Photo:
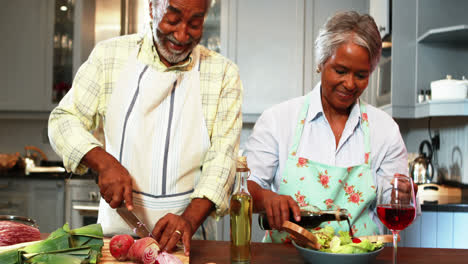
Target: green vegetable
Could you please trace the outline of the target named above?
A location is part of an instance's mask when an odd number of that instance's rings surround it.
[[[0,254],[0,263],[5,264],[12,264],[19,263],[20,259],[20,254],[17,249],[13,249],[13,250],[6,251]]]
[[[0,254],[0,263],[3,264],[46,263],[50,264],[61,263],[80,264],[97,263],[101,255],[101,249],[104,245],[103,240],[103,233],[100,224],[94,224],[71,230],[67,223],[64,226],[51,233],[47,239],[43,241],[21,248],[4,252]]]
[[[346,254],[350,254],[365,253],[373,251],[383,247],[383,243],[381,242],[373,243],[366,239],[363,240],[359,243],[353,243],[351,238],[348,232],[342,231],[338,231],[339,236],[335,235],[334,229],[330,226],[326,226],[318,230],[314,230],[310,231],[317,237],[318,242],[321,246],[320,251],[332,253]]]

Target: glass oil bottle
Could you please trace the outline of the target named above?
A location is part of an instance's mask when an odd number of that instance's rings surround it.
[[[240,188],[232,195],[230,203],[230,249],[231,263],[250,263],[251,255],[251,250],[250,246],[251,242],[252,215],[253,201],[247,187],[247,179],[250,173],[250,171],[247,165],[246,157],[242,156],[237,159],[236,180],[240,181]]]

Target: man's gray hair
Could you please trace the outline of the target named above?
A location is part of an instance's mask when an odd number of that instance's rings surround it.
[[[338,13],[328,19],[324,26],[319,32],[319,34],[315,42],[315,58],[317,66],[321,68],[326,61],[332,56],[340,45],[351,42],[368,50],[371,68],[371,72],[374,70],[380,58],[382,47],[382,40],[376,24],[373,18],[367,14],[362,15],[354,11]]]
[[[150,0],[148,1],[152,1],[152,10],[149,12],[152,12],[153,16],[155,19],[156,28],[158,26],[166,12],[169,5],[169,0]],[[212,0],[206,0],[207,7],[205,15],[208,14],[209,8],[210,10]]]

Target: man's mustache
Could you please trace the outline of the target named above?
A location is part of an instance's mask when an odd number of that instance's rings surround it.
[[[189,39],[185,42],[180,42],[171,34],[172,35],[168,35],[167,38],[168,40],[177,45],[182,46],[188,45],[192,43],[194,39],[190,35]]]

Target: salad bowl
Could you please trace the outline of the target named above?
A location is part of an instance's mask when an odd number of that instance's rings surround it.
[[[337,263],[346,264],[354,264],[375,263],[376,256],[380,254],[383,249],[383,247],[370,252],[364,253],[343,254],[335,253],[324,252],[307,248],[302,247],[298,245],[292,240],[293,245],[298,251],[306,263],[313,264]]]

